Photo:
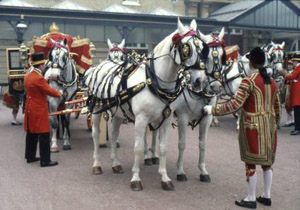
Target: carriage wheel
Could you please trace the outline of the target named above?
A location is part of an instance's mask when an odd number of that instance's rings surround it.
[[[87,116],[87,127],[89,131],[92,131],[92,122],[91,115],[90,112]]]

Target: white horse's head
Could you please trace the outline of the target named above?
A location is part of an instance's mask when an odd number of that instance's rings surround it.
[[[108,59],[116,63],[118,63],[125,60],[126,52],[127,54],[125,47],[124,49],[125,44],[125,40],[124,38],[120,44],[112,43],[109,38],[107,41],[107,43],[109,48]]]
[[[209,92],[211,92],[211,91],[216,93],[220,91],[222,85],[220,79],[221,81],[221,77],[223,66],[226,65],[226,56],[224,48],[225,44],[224,43],[224,37],[225,33],[224,26],[219,34],[220,35],[213,34],[205,35],[198,31],[200,39],[206,43],[208,45],[209,49],[208,57],[206,63],[206,73],[208,77],[208,81],[210,89]]]
[[[284,55],[284,50],[285,42],[280,43],[282,44],[277,44],[272,41],[271,42],[272,47],[268,50],[269,60],[276,74],[279,72],[277,71],[282,71],[283,69],[283,64],[285,53]]]
[[[154,53],[158,51],[161,45],[170,44],[165,41],[168,37],[172,36],[171,42],[172,40],[171,46],[169,46],[169,51],[171,56],[177,65],[181,65],[186,68],[194,68],[199,69],[200,65],[201,59],[205,59],[207,57],[206,46],[199,38],[197,34],[197,24],[195,20],[191,20],[190,26],[184,26],[178,17],[177,30],[160,43],[154,50]]]
[[[47,71],[45,77],[47,80],[50,75],[59,77],[63,72],[66,68],[66,67],[69,62],[71,57],[70,56],[67,38],[61,41],[55,42],[54,40],[50,39],[53,46],[52,50],[49,53],[48,60],[49,60],[46,65],[47,69]]]

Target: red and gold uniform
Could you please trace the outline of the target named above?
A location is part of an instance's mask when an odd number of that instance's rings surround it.
[[[263,78],[259,73],[255,72],[253,74],[243,79],[236,95],[233,99],[226,103],[222,104],[218,104],[212,108],[212,115],[223,115],[235,112],[241,108],[240,126],[239,133],[239,141],[241,160],[245,162],[249,169],[253,168],[252,166],[259,165],[270,167],[274,162],[277,143],[276,127],[280,116],[280,105],[279,96],[275,81],[271,79],[271,85],[265,85]],[[246,172],[250,176],[251,170]]]
[[[24,128],[26,132],[35,133],[49,133],[50,129],[48,115],[48,108],[47,95],[55,97],[60,97],[60,93],[54,89],[49,86],[47,82],[42,75],[41,70],[35,69],[26,75],[24,79],[26,94],[25,116],[24,117]]]
[[[300,96],[299,92],[300,88],[300,65],[299,63],[293,72],[293,73],[286,75],[285,79],[289,81],[290,87],[290,95],[289,102],[291,107],[298,106],[300,106]]]

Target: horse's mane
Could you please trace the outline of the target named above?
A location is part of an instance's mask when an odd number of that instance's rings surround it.
[[[171,40],[172,42],[172,37],[175,36],[173,35],[179,31],[177,30],[175,31],[166,37],[160,42],[157,44],[153,51],[155,54],[160,53],[163,48],[166,44],[169,44],[170,45]]]

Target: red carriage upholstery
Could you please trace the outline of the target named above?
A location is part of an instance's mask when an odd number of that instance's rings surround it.
[[[226,60],[229,61],[234,61],[238,59],[239,57],[239,47],[238,45],[234,45],[232,46],[227,46],[225,47],[226,55]]]

